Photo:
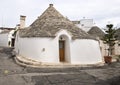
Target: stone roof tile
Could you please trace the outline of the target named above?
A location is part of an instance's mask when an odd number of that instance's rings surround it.
[[[95,26],[93,26],[88,32],[89,34],[93,36],[98,37],[101,39],[102,39],[105,34],[99,27]]]
[[[66,18],[62,15],[51,5],[50,5],[42,15],[32,23],[29,27],[25,29],[20,31],[20,36],[23,37],[55,37],[55,35],[59,30],[64,29],[70,32],[71,33],[73,38],[76,39],[76,38],[83,39],[95,39],[95,38],[91,36],[87,33],[81,29],[77,27],[77,26],[73,24],[73,22]]]

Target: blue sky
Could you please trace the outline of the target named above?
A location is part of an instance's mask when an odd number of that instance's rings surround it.
[[[26,26],[28,26],[39,16],[46,10],[50,3],[54,4],[54,6],[60,13],[66,17],[67,17],[71,20],[79,20],[83,18],[84,17],[89,19],[93,19],[97,26],[102,27],[100,28],[106,27],[104,26],[108,23],[111,23],[115,25],[116,27],[119,23],[120,25],[120,0],[0,0],[0,26],[11,27],[15,27],[17,23],[18,25],[19,23],[19,17],[20,15],[24,15],[27,16],[26,19]]]

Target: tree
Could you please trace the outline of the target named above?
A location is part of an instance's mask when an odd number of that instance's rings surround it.
[[[108,45],[108,50],[107,48],[108,52],[108,56],[111,56],[113,53],[115,42],[117,40],[117,36],[115,35],[116,31],[113,27],[113,24],[110,24],[106,25],[107,30],[106,28],[105,32],[106,32],[103,38],[103,42]]]

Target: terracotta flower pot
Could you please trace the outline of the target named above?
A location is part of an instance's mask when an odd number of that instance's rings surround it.
[[[105,63],[111,63],[112,61],[112,57],[110,56],[104,56],[104,59]]]

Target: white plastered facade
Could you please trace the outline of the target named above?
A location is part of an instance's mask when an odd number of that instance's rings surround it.
[[[3,33],[5,34],[0,34],[0,46],[6,47],[10,46],[8,44],[8,37],[9,33]]]
[[[44,62],[51,63],[60,63],[59,52],[59,42],[61,36],[64,41],[65,39],[65,61],[66,63],[77,64],[92,64],[101,63],[103,59],[102,58],[100,50],[100,47],[98,41],[90,39],[77,39],[73,40],[72,37],[71,33],[70,33],[66,30],[60,30],[60,31],[56,33],[56,37],[44,37],[28,38],[22,38],[17,35],[15,45],[15,50],[17,54],[17,55],[25,57],[29,59],[30,59],[41,62],[46,63]]]

